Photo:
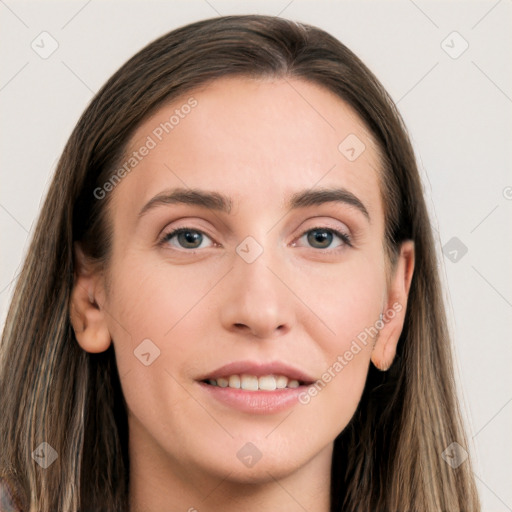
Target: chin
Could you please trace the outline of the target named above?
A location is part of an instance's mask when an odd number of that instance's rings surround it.
[[[281,464],[276,461],[271,463],[263,461],[263,458],[254,466],[250,468],[246,467],[240,467],[237,465],[226,470],[228,475],[226,480],[232,483],[258,485],[285,478],[291,475],[299,469],[298,465],[293,465],[288,461],[281,461]]]
[[[236,447],[232,449],[228,442],[223,451],[211,453],[207,462],[204,458],[199,462],[205,471],[216,475],[220,478],[234,483],[247,484],[261,484],[278,479],[286,478],[294,473],[307,463],[307,459],[300,446],[293,450],[295,454],[300,455],[300,459],[291,455],[282,449],[276,449],[267,443],[260,451],[249,441],[236,442]]]

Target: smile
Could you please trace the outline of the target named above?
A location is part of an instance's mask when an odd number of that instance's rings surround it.
[[[267,375],[258,377],[254,375],[243,374],[241,375],[232,375],[215,379],[208,379],[204,381],[205,383],[223,388],[229,387],[235,389],[240,389],[248,391],[273,391],[277,389],[296,388],[305,383],[303,383],[296,379],[290,379],[286,376],[282,375]]]
[[[299,395],[304,392],[305,388],[317,380],[312,375],[293,364],[278,360],[268,361],[242,360],[229,363],[214,370],[196,377],[197,382],[207,397],[213,398],[216,402],[233,409],[252,414],[270,414],[282,411],[297,404]]]

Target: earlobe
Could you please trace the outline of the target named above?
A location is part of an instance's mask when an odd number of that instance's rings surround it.
[[[392,364],[396,354],[396,350],[399,339],[403,329],[409,293],[414,271],[414,243],[411,239],[402,243],[399,259],[397,263],[392,277],[387,299],[387,304],[382,314],[382,329],[380,329],[379,334],[371,355],[371,359],[374,365],[380,370],[385,371],[389,369]]]
[[[76,339],[79,344],[86,352],[97,353],[107,350],[111,343],[111,339],[104,312],[95,299],[95,291],[97,288],[99,278],[97,274],[87,267],[83,253],[79,245],[75,246],[76,265],[75,280],[70,299],[69,310],[71,323],[74,330]]]

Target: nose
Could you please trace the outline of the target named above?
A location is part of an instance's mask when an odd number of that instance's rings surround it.
[[[263,339],[268,339],[280,337],[290,331],[294,318],[294,297],[286,283],[288,274],[285,270],[283,265],[279,265],[274,257],[271,262],[264,251],[262,255],[252,263],[248,263],[236,255],[233,268],[229,275],[228,291],[221,306],[221,321],[225,329],[236,334]]]

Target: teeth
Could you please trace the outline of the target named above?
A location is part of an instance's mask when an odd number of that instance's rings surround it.
[[[248,390],[257,391],[258,389],[258,378],[254,376],[248,375],[242,375],[241,378],[241,389]]]
[[[278,389],[282,389],[286,387],[288,383],[288,378],[284,376],[278,376],[276,380],[276,388]]]
[[[259,385],[259,389],[261,390],[265,390],[272,391],[276,389],[276,381],[275,377],[270,375],[271,376],[263,376],[258,379]]]
[[[229,377],[229,387],[239,389],[241,386],[241,381],[240,376],[236,375],[233,375]]]
[[[219,378],[218,380],[217,378],[217,384],[218,386],[223,388],[228,387],[229,382],[228,379],[223,378]]]
[[[212,385],[224,388],[228,387],[236,389],[240,389],[254,391],[273,391],[277,389],[292,388],[297,388],[300,384],[298,380],[292,379],[282,375],[269,375],[258,377],[246,374],[234,375],[223,377],[216,379],[208,379],[208,383]]]

